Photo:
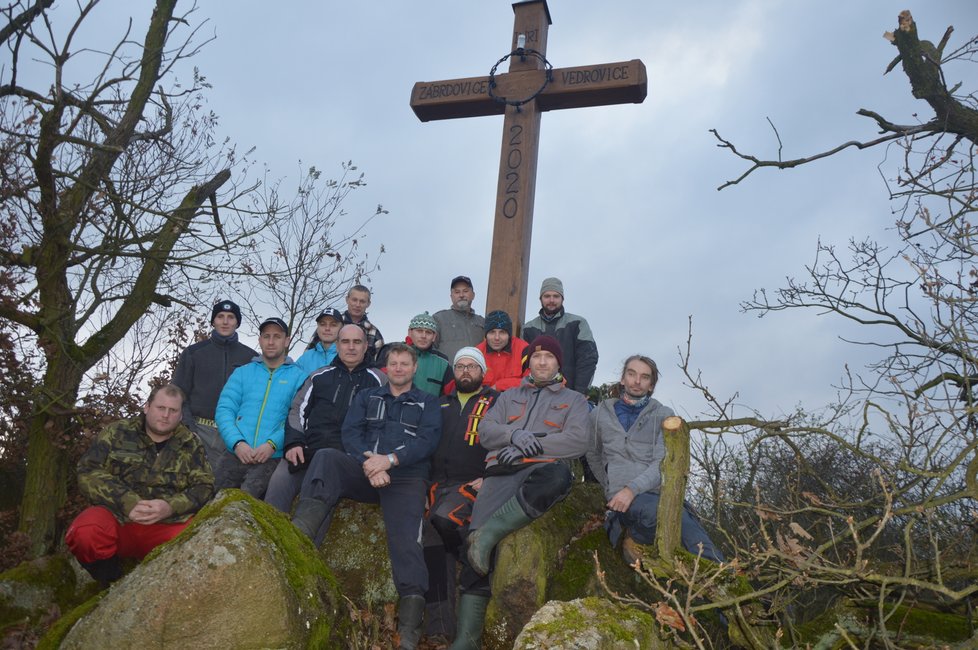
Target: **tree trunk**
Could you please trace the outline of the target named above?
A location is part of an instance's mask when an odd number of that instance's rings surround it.
[[[27,534],[30,540],[32,555],[37,556],[48,552],[57,543],[57,514],[66,498],[69,463],[68,446],[77,433],[73,415],[83,371],[65,356],[49,359],[43,382],[35,400],[35,414],[31,420],[28,438],[27,469],[18,530]]]
[[[662,479],[658,509],[655,543],[660,558],[669,562],[681,541],[681,525],[685,491],[690,464],[689,435],[688,425],[680,417],[672,416],[663,421],[663,433],[666,449],[666,455],[662,462],[661,469]]]

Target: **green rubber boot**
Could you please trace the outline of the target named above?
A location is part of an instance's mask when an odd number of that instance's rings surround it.
[[[470,565],[477,574],[484,576],[488,574],[490,569],[490,560],[493,549],[506,535],[523,527],[531,522],[532,518],[526,514],[515,496],[504,503],[489,519],[484,525],[469,534],[467,556]]]
[[[448,650],[481,650],[481,638],[485,620],[489,597],[473,594],[462,594],[459,601],[457,629],[456,638]]]
[[[293,525],[301,532],[308,537],[313,540],[319,528],[329,513],[329,508],[328,504],[317,499],[300,499],[296,507],[292,520]]]
[[[400,598],[398,606],[398,620],[399,650],[416,650],[421,634],[422,620],[425,608],[425,597],[420,595],[408,595]]]

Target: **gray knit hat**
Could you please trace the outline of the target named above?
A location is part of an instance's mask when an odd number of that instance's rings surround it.
[[[467,346],[462,348],[456,353],[453,364],[457,364],[461,358],[469,358],[475,361],[480,367],[484,374],[487,370],[487,365],[483,353],[476,347]]]
[[[438,325],[434,318],[427,311],[413,317],[409,324],[409,329],[426,329],[431,330],[437,333],[438,331]]]
[[[554,291],[558,293],[562,296],[564,296],[564,289],[561,280],[555,277],[548,277],[542,283],[540,291],[540,297],[547,291]]]

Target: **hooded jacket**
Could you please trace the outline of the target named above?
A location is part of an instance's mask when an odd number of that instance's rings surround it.
[[[217,406],[215,416],[219,431],[228,451],[233,453],[233,446],[242,440],[254,449],[269,440],[275,448],[272,458],[283,457],[285,425],[291,403],[297,391],[307,377],[306,372],[289,359],[276,369],[268,369],[261,356],[257,358],[233,372],[222,390]]]

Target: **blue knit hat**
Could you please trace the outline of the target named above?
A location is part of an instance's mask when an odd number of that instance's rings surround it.
[[[502,310],[494,310],[485,316],[485,325],[484,329],[486,334],[495,329],[504,329],[511,337],[513,333],[513,323],[508,313]]]

